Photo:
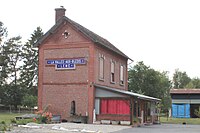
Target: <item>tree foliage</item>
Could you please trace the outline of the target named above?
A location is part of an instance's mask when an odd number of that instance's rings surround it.
[[[3,68],[5,68],[5,64],[6,65],[4,61],[5,60],[5,56],[3,55],[4,47],[2,43],[3,38],[7,35],[7,31],[5,27],[4,27],[2,22],[0,20],[0,86],[5,83],[5,78],[7,78],[5,71]]]
[[[182,72],[178,70],[180,69],[176,69],[174,74],[173,75],[173,88],[179,89],[180,88],[184,88],[190,83],[191,79],[187,74],[186,72]]]
[[[21,86],[23,86],[28,92],[29,93],[35,95],[33,92],[37,85],[38,77],[38,49],[33,47],[33,46],[39,39],[43,34],[42,29],[39,27],[38,26],[31,36],[30,40],[27,41],[29,42],[26,42],[22,49],[22,53],[23,63],[22,69],[20,73],[20,78],[21,76],[20,82]]]
[[[37,105],[37,94],[36,90],[38,70],[38,50],[33,48],[33,44],[37,42],[39,38],[43,35],[42,29],[38,27],[33,33],[31,36],[30,40],[28,40],[25,44],[21,42],[21,36],[13,37],[5,41],[5,39],[1,39],[7,34],[6,28],[3,27],[3,23],[0,23],[0,36],[1,40],[0,45],[1,43],[0,52],[1,52],[0,57],[0,68],[1,66],[0,73],[0,103],[8,106],[9,105],[14,106],[16,109],[18,105],[22,105],[30,107]]]
[[[129,91],[132,91],[138,93],[142,93],[142,94],[150,96],[155,97],[162,99],[162,103],[164,106],[162,107],[168,108],[170,105],[170,98],[169,93],[170,85],[171,87],[170,81],[167,75],[167,72],[162,72],[156,71],[148,66],[146,66],[143,62],[139,62],[129,70],[129,81],[128,79],[129,85]]]
[[[1,94],[0,93],[1,98],[1,100],[0,98],[2,104],[9,106],[10,106],[10,105],[15,107],[16,110],[17,108],[18,107],[16,106],[21,105],[22,98],[24,94],[24,90],[18,85],[11,84],[7,84],[5,85],[0,88]]]
[[[20,73],[20,85],[26,90],[26,94],[23,98],[22,104],[25,106],[32,107],[36,106],[37,104],[37,93],[36,88],[38,81],[38,49],[33,47],[33,46],[39,39],[43,34],[42,29],[39,27],[37,27],[36,30],[35,29],[32,35],[31,33],[31,38],[25,44],[23,47],[22,51],[23,63],[22,69]]]
[[[20,77],[16,74],[20,72],[20,62],[22,58],[21,59],[22,48],[21,37],[19,36],[17,37],[13,37],[9,39],[5,42],[3,48],[4,46],[4,49],[3,54],[5,58],[4,61],[6,63],[6,67],[5,69],[7,73],[9,79],[6,80],[11,84],[17,85],[17,81],[19,78]]]
[[[194,89],[195,88],[200,88],[200,79],[196,77],[197,78],[192,78],[191,80],[184,88]]]
[[[4,25],[0,20],[0,45],[3,39],[3,36],[4,38],[7,34],[7,30],[4,26]]]
[[[173,75],[173,77],[172,84],[173,88],[180,89],[186,88],[189,89],[200,88],[200,79],[198,77],[192,78],[189,77],[185,71],[183,71],[183,72],[178,69],[176,69]]]
[[[26,94],[23,98],[22,101],[22,105],[32,108],[36,106],[37,106],[37,96],[33,96],[33,95]]]
[[[13,105],[16,109],[18,105],[20,105],[22,99],[23,93],[23,91],[18,82],[19,78],[18,74],[20,71],[21,50],[22,48],[21,37],[17,36],[19,37],[13,37],[4,42],[2,51],[1,55],[3,58],[3,62],[1,74],[2,74],[2,78],[1,83],[2,83],[1,92],[3,95],[1,98],[1,102],[6,105]]]
[[[199,108],[194,110],[194,114],[199,118],[200,118],[200,105]]]

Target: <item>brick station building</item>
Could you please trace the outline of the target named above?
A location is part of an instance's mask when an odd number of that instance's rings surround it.
[[[80,116],[87,117],[88,123],[91,123],[95,121],[105,120],[116,121],[129,121],[131,124],[135,118],[141,118],[141,123],[149,122],[154,122],[157,118],[156,110],[155,106],[160,99],[155,98],[134,93],[128,91],[128,82],[127,61],[131,59],[113,45],[110,42],[84,27],[65,16],[65,8],[61,7],[56,9],[56,24],[35,44],[39,49],[39,61],[38,96],[38,104],[39,110],[43,110],[45,106],[49,105],[51,106],[50,111],[54,114],[61,115],[61,118],[69,121],[74,116]]]

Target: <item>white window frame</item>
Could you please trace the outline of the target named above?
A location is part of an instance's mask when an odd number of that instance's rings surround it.
[[[105,66],[104,68],[105,64],[104,66],[105,62],[105,56],[101,54],[99,54],[99,80],[103,81],[104,79],[104,74],[105,76],[104,71],[104,70]],[[101,63],[102,63],[102,64],[101,65]]]
[[[120,85],[124,85],[124,67],[125,69],[124,65],[120,65]]]
[[[110,76],[110,82],[113,83],[115,83],[115,63],[116,65],[115,61],[111,60],[110,71],[111,69],[110,74],[111,78]]]

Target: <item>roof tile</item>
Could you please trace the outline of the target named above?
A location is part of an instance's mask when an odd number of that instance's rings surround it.
[[[87,37],[96,44],[104,47],[118,54],[119,55],[120,55],[125,58],[128,59],[133,60],[131,59],[117,48],[107,40],[93,32],[79,24],[65,16],[64,16],[59,20],[58,21],[45,35],[44,33],[44,36],[35,44],[33,45],[35,46],[39,46],[51,33],[55,33],[54,32],[58,27],[59,26],[63,23],[62,22],[66,21],[70,23],[73,26],[79,31]]]

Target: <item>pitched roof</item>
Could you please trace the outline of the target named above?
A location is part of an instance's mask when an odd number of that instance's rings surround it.
[[[49,35],[54,33],[57,28],[65,21],[69,22],[72,26],[73,26],[79,31],[92,41],[96,44],[108,49],[116,53],[121,56],[131,60],[133,59],[131,59],[117,48],[107,40],[93,32],[79,24],[65,16],[62,17],[62,18],[58,20],[58,21],[48,32],[44,34],[42,38],[40,38],[38,42],[34,44],[34,46],[38,46],[43,43],[43,42]]]
[[[200,94],[200,89],[170,89],[170,94]]]
[[[129,91],[116,89],[108,87],[95,84],[94,85],[95,87],[99,87],[99,88],[114,92],[119,93],[125,95],[136,97],[139,99],[142,99],[150,101],[155,101],[159,102],[162,100],[157,98],[156,98],[144,95],[136,93],[131,92]]]

